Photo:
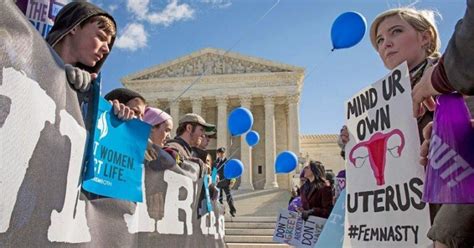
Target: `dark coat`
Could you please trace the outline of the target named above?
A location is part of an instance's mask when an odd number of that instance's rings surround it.
[[[324,218],[328,218],[332,210],[333,206],[333,201],[332,190],[330,186],[326,185],[317,187],[314,183],[307,181],[302,187],[300,191],[301,197],[302,206],[304,210],[312,210],[312,213],[309,215],[312,215]]]
[[[474,64],[474,42],[473,44],[474,36],[474,0],[468,0],[465,14],[462,20],[457,23],[455,31],[446,49],[444,56],[444,64],[449,82],[455,90],[468,95],[474,95],[474,74],[472,69]]]
[[[230,183],[230,180],[225,178],[224,173],[224,166],[221,166],[227,162],[227,158],[224,157],[222,160],[218,158],[214,161],[212,168],[214,168],[218,169],[217,172],[217,173],[219,177],[219,181],[217,185],[220,188],[229,187]]]

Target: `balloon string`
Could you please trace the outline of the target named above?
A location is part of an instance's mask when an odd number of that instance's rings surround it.
[[[228,162],[228,161],[232,159],[232,158],[235,154],[236,152],[240,150],[240,147],[236,147],[238,148],[236,149],[232,152],[228,158],[228,160],[220,166],[216,169],[219,170]]]
[[[280,0],[277,0],[274,5],[271,6],[253,25],[249,27],[231,47],[226,50],[222,56],[224,56],[228,53],[240,43],[250,31],[270,13],[280,2]],[[181,92],[178,96],[168,103],[168,105],[165,109],[165,110],[171,107],[172,104],[174,103],[189,90],[198,82],[199,82],[202,77],[207,74],[207,73],[210,68],[211,67],[206,67],[206,68],[203,73],[200,74],[199,77],[192,81],[190,85]]]
[[[306,72],[305,79],[306,81],[310,76],[316,69],[318,66],[317,62],[312,68],[311,66],[311,70],[307,73]],[[323,61],[327,59],[335,49],[334,47],[332,50],[331,48],[331,52],[330,50],[327,55],[324,57]]]

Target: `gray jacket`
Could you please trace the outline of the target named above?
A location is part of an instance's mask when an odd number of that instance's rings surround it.
[[[474,15],[474,0],[467,0],[467,8],[464,17],[457,23],[455,31],[446,49],[444,56],[444,65],[448,79],[448,80],[453,88],[462,93],[468,95],[474,95]]]

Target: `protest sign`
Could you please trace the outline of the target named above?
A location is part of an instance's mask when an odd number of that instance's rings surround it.
[[[344,234],[345,212],[346,196],[346,192],[344,188],[340,193],[335,205],[329,217],[326,222],[317,242],[315,248],[340,248],[343,246]]]
[[[281,243],[285,243],[296,247],[307,248],[312,248],[317,242],[320,234],[326,221],[326,219],[314,216],[310,216],[306,222],[301,218],[299,213],[287,210],[288,209],[282,209],[279,213],[276,223],[275,230],[273,236],[273,241]]]
[[[98,101],[95,117],[95,127],[92,133],[93,142],[89,143],[88,156],[86,160],[83,188],[88,191],[95,194],[114,198],[138,202],[142,202],[142,176],[144,155],[151,126],[137,119],[133,119],[129,121],[120,121],[113,112],[112,105],[101,97],[97,97]]]
[[[218,203],[212,202],[214,211],[199,217],[197,213],[197,196],[202,190],[202,179],[192,180],[184,170],[175,165],[165,170],[152,169],[149,165],[145,167],[143,204],[109,198],[90,199],[81,190],[80,180],[85,149],[87,133],[80,109],[79,101],[86,95],[75,91],[67,81],[63,63],[12,1],[0,1],[0,169],[0,190],[2,198],[0,202],[0,247],[193,247],[224,247],[224,214]]]
[[[45,38],[49,32],[54,24],[55,17],[61,9],[67,2],[66,0],[17,0],[16,3],[19,8],[25,15],[38,32]]]
[[[350,140],[346,146],[346,182],[347,196],[346,214],[348,222],[346,221],[344,247],[407,247],[424,246],[430,243],[426,236],[430,224],[427,204],[422,201],[424,170],[418,163],[420,144],[416,119],[412,117],[411,92],[411,85],[407,65],[404,63],[395,68],[385,77],[361,91],[346,102],[346,123],[350,136]]]

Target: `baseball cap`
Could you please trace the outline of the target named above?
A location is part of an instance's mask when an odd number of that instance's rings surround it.
[[[196,123],[203,126],[204,127],[206,132],[210,132],[215,130],[216,126],[212,124],[206,122],[201,116],[194,113],[187,113],[189,114],[185,114],[179,121],[179,125],[183,124],[184,123]]]

